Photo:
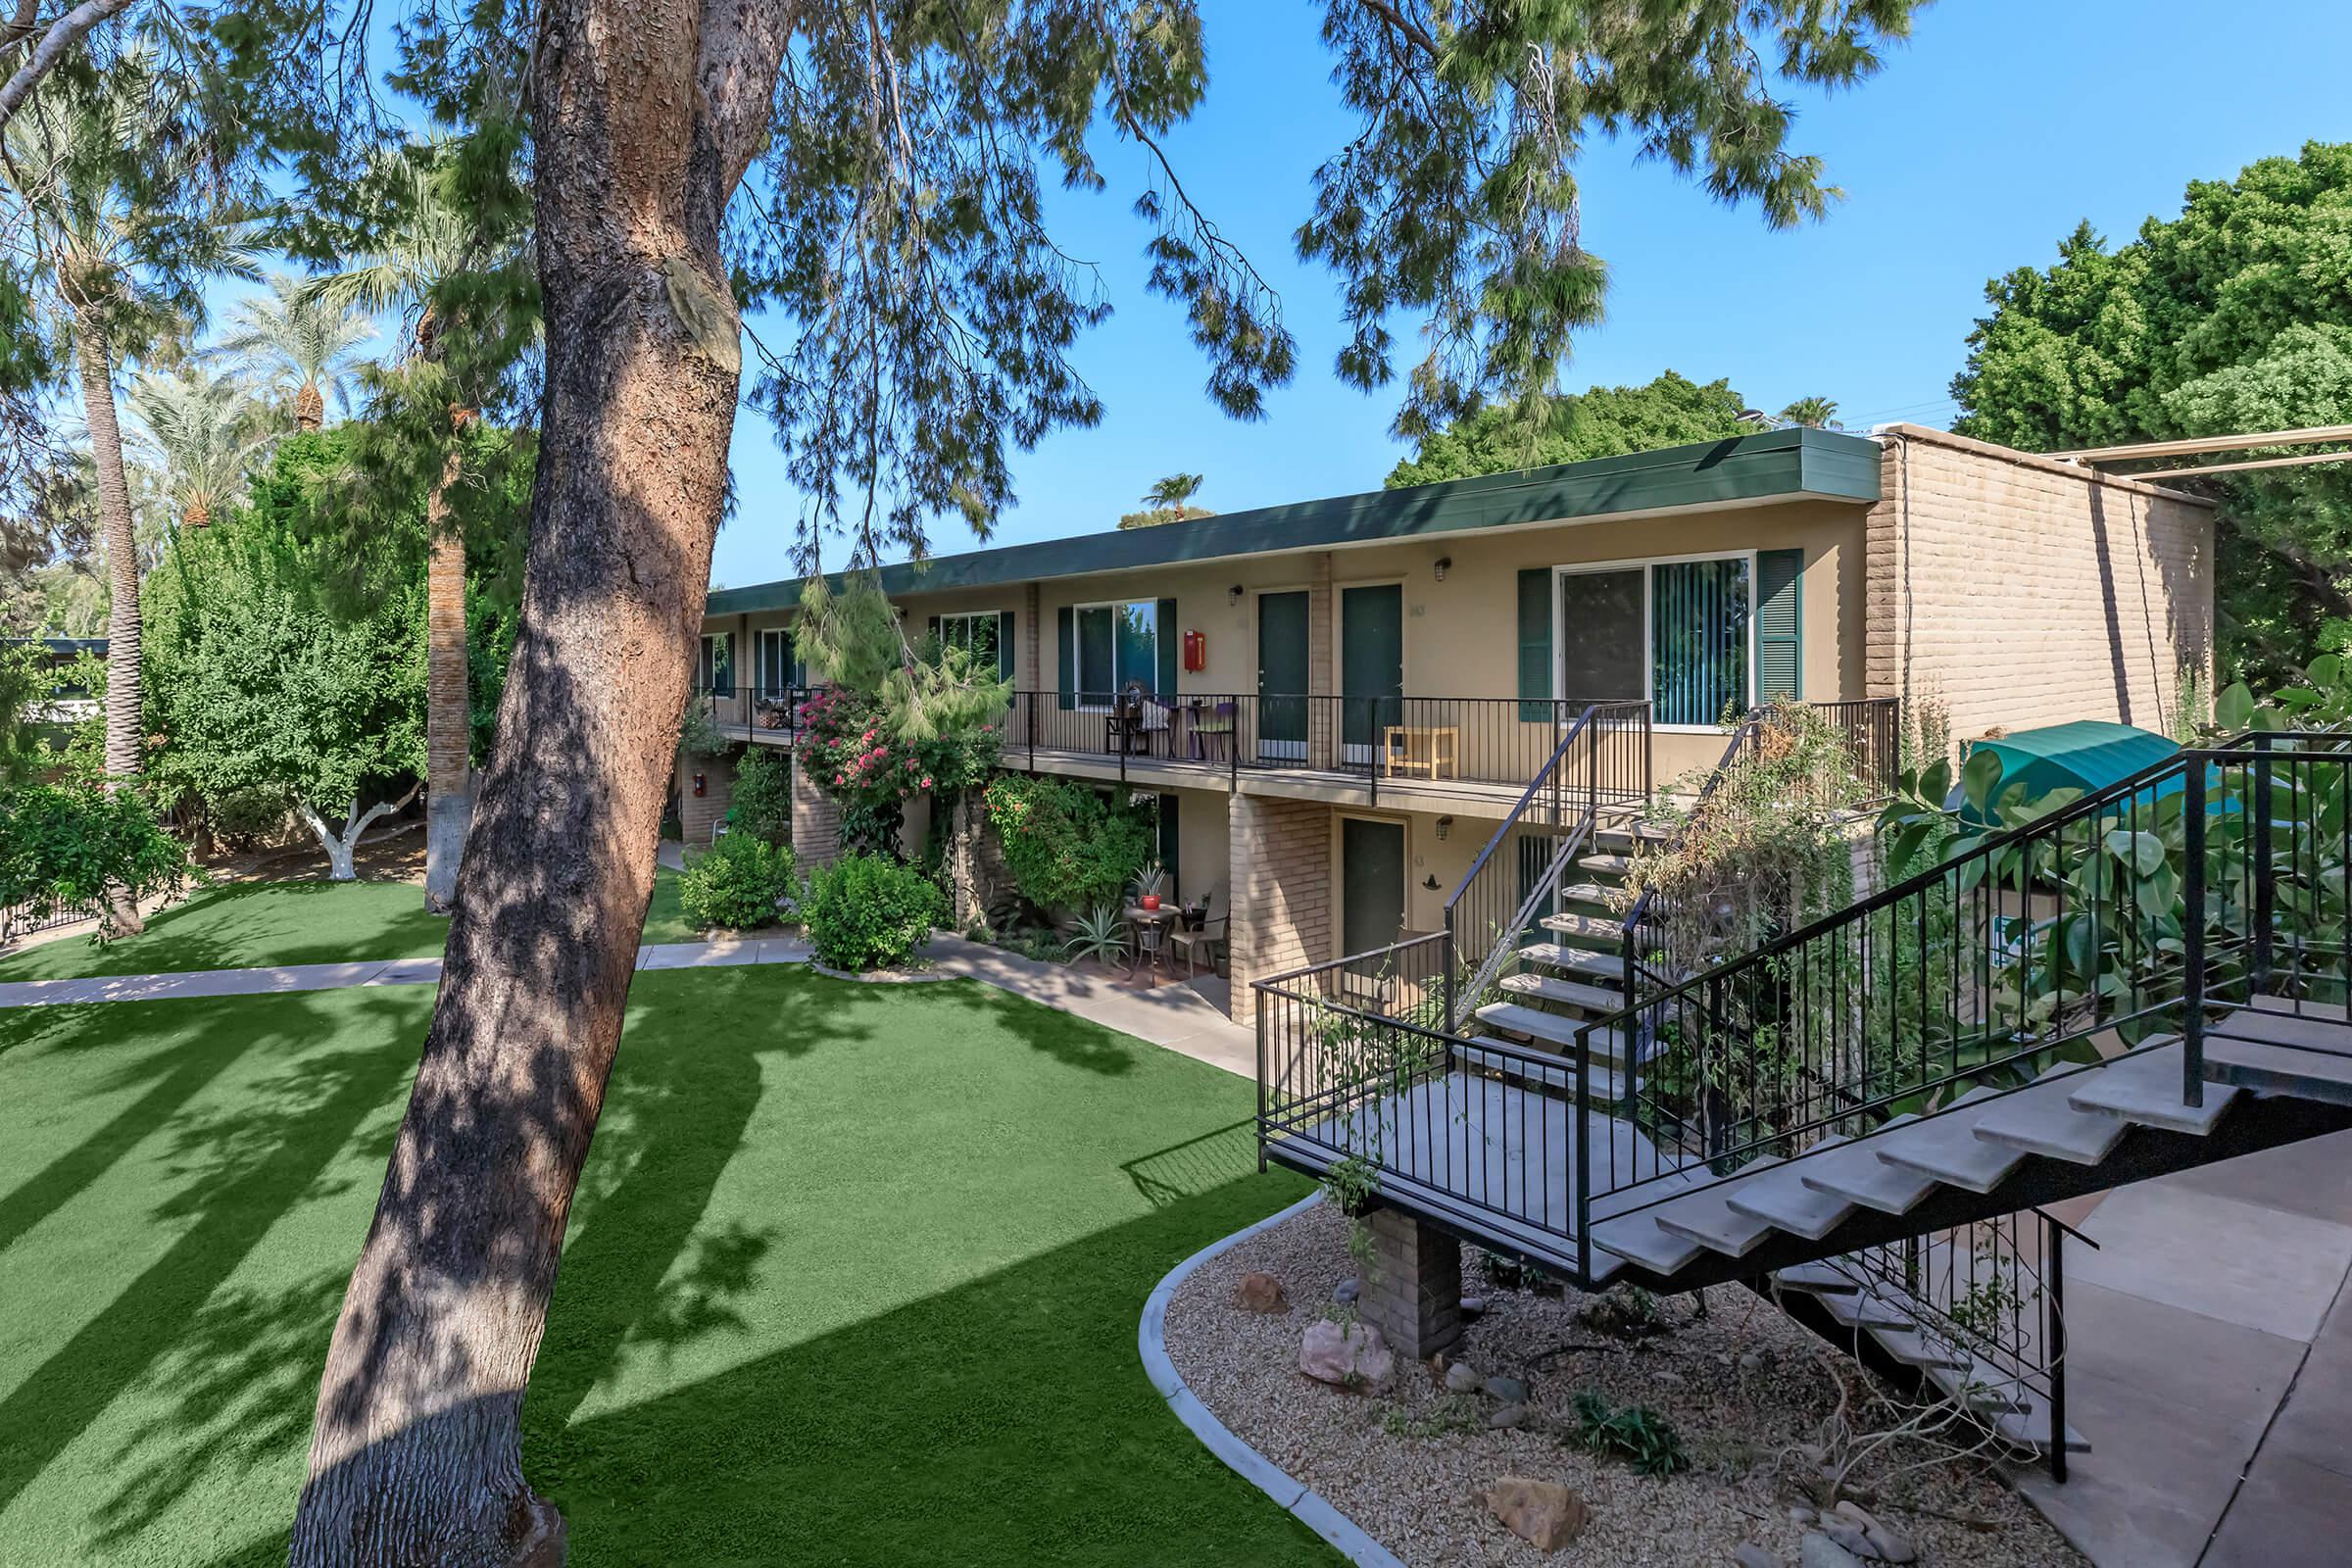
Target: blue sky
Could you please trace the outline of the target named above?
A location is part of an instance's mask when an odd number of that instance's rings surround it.
[[[1586,244],[1612,266],[1608,322],[1580,340],[1564,384],[1641,382],[1669,367],[1699,380],[1727,375],[1751,403],[1771,410],[1807,393],[1836,398],[1850,428],[1898,419],[1943,424],[1954,415],[1946,392],[1989,277],[2023,264],[2044,265],[2079,219],[2125,239],[2148,214],[2175,214],[2187,180],[2230,176],[2256,157],[2293,153],[2305,140],[2352,140],[2352,101],[2341,73],[2352,52],[2352,7],[2321,0],[1945,0],[1922,12],[1913,40],[1878,78],[1845,95],[1800,98],[1795,145],[1822,156],[1848,198],[1821,224],[1780,234],[1606,142],[1593,145],[1581,168]],[[1375,488],[1405,448],[1388,435],[1395,398],[1343,387],[1330,370],[1340,332],[1330,274],[1296,261],[1290,235],[1309,206],[1311,169],[1352,131],[1331,89],[1315,5],[1204,0],[1211,85],[1204,109],[1169,139],[1186,184],[1278,288],[1302,353],[1294,383],[1271,395],[1265,420],[1237,424],[1212,409],[1179,314],[1142,288],[1144,229],[1128,209],[1146,174],[1140,151],[1100,140],[1108,192],[1057,195],[1052,214],[1063,247],[1099,264],[1115,315],[1079,344],[1075,362],[1108,408],[1097,428],[1057,433],[1014,462],[1017,503],[996,529],[996,543],[1054,538],[1109,527],[1154,478],[1177,469],[1206,474],[1200,502],[1220,511]],[[737,585],[789,575],[795,508],[765,422],[747,410],[732,448],[740,507],[717,540],[713,584]],[[972,547],[959,520],[933,526],[936,553]],[[1416,323],[1397,323],[1408,364]]]

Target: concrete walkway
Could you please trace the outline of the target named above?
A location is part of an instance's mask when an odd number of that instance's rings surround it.
[[[2064,1487],[2037,1471],[2020,1477],[2020,1489],[2100,1568],[2286,1568],[2352,1561],[2352,1132],[2216,1163],[2055,1208],[2102,1248],[2068,1247],[2069,1420],[2094,1446],[2073,1460]]]
[[[1034,959],[942,932],[925,949],[932,973],[966,977],[1253,1079],[1255,1075],[1255,1037],[1188,985],[1168,984],[1142,991],[1118,985],[1100,975]],[[439,957],[211,970],[143,975],[0,983],[0,1008],[183,998],[212,998],[369,986],[437,984],[442,970]],[[649,945],[639,950],[639,970],[808,962],[811,954],[805,939],[779,936],[724,939],[704,943]]]

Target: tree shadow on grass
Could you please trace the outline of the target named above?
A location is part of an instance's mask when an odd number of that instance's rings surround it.
[[[1137,1049],[1155,1049],[1100,1024],[972,978],[927,985],[925,990],[943,994],[990,1021],[1016,1032],[1031,1049],[1071,1066],[1112,1077],[1133,1072]]]
[[[107,976],[392,958],[440,951],[449,922],[423,908],[421,891],[410,883],[245,882],[202,891],[180,905],[152,916],[144,932],[97,948],[80,938],[64,939],[0,956],[0,980]]]
[[[1250,1176],[1185,1198],[961,1287],[880,1314],[655,1398],[570,1423],[543,1390],[588,1381],[569,1358],[603,1351],[550,1337],[524,1415],[526,1471],[569,1519],[572,1564],[956,1563],[961,1568],[1250,1564],[1254,1568],[1335,1568],[1339,1554],[1213,1457],[1167,1410],[1145,1377],[1135,1347],[1139,1315],[1152,1285],[1182,1257],[1303,1194],[1297,1178]],[[216,1558],[214,1568],[283,1561],[282,1534]]]
[[[358,1032],[378,1036],[376,1043],[312,1058],[243,1109],[239,1156],[200,1174],[185,1200],[167,1205],[176,1217],[194,1217],[171,1247],[0,1402],[0,1510],[185,1335],[208,1301],[280,1217],[301,1202],[315,1181],[341,1154],[358,1129],[397,1089],[413,1063],[415,1010],[388,1000],[361,1010],[396,1012],[403,1027]],[[350,1031],[355,1020],[347,1010],[321,1017],[304,999],[287,998],[271,1010],[272,1025],[256,1032],[247,1049],[303,1044],[329,1030]]]

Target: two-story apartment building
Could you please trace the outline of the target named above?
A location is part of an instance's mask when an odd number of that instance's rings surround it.
[[[1832,707],[1873,767],[1889,762],[1899,702],[1935,692],[1960,736],[2085,717],[2166,728],[2184,669],[2210,672],[2214,528],[2207,504],[2158,487],[1907,425],[1867,437],[1798,429],[1428,486],[1271,507],[1181,523],[945,556],[885,570],[883,586],[912,623],[993,655],[1015,691],[1004,764],[1158,793],[1176,891],[1230,912],[1234,1001],[1246,1014],[1250,978],[1382,946],[1441,921],[1446,901],[1581,714],[1602,701],[1636,712],[1610,757],[1621,777],[1661,788],[1721,756],[1724,717],[1780,694]],[[791,580],[711,592],[697,677],[722,722],[745,745],[791,746],[792,622],[801,583]],[[707,839],[725,807],[731,767],[722,758],[681,771],[687,838]],[[824,858],[837,839],[821,794],[796,786],[796,837],[806,857]]]

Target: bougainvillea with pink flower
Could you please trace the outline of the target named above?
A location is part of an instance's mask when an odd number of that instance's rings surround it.
[[[813,694],[798,709],[798,754],[808,777],[841,808],[844,839],[854,847],[892,856],[899,854],[898,833],[906,802],[922,793],[951,795],[979,786],[994,771],[1002,748],[1002,725],[992,722],[929,740],[908,741],[894,733],[877,699],[865,693],[830,688]]]

